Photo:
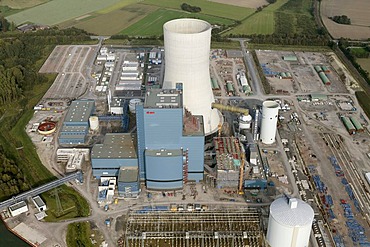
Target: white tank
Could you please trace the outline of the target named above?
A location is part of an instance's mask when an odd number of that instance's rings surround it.
[[[130,112],[135,113],[136,113],[136,108],[135,110],[136,105],[142,102],[141,99],[131,99],[129,102],[129,108]]]
[[[264,101],[263,104],[262,108],[262,112],[261,131],[260,136],[262,143],[267,144],[271,144],[275,142],[275,139],[277,127],[278,114],[279,106],[275,101]]]
[[[239,119],[239,128],[240,130],[245,129],[249,129],[251,128],[252,118],[250,115],[241,115]]]
[[[197,19],[189,19],[185,18],[172,20],[164,24],[165,67],[165,74],[163,86],[164,89],[171,89],[176,88],[176,83],[183,83],[183,105],[194,115],[202,115],[204,120],[204,126],[206,135],[216,132],[219,124],[221,120],[221,116],[217,109],[211,109],[211,103],[215,101],[210,83],[209,64],[209,60],[211,36],[211,25],[205,21]]]
[[[89,120],[90,128],[93,132],[94,131],[99,129],[99,120],[97,116],[91,116],[90,118],[89,116]]]
[[[270,214],[266,238],[271,247],[307,247],[308,245],[314,217],[314,212],[310,205],[299,199],[283,197],[275,200],[270,206]]]

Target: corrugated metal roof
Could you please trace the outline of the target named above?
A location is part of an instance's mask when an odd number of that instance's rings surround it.
[[[66,115],[64,122],[88,122],[90,116],[94,107],[94,101],[92,100],[75,100],[77,101],[72,101],[72,102],[69,109],[67,114]]]
[[[296,208],[291,208],[289,204],[289,200],[285,197],[276,199],[271,205],[270,208],[270,217],[272,217],[281,224],[286,226],[293,227],[305,226],[312,223],[314,216],[314,212],[311,206],[300,199],[296,199],[298,204]]]

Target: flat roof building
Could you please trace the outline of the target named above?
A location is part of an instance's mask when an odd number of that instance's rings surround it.
[[[28,207],[25,201],[21,201],[19,202],[14,204],[9,207],[9,211],[12,216],[14,217],[28,211]]]
[[[92,149],[91,154],[91,159],[94,177],[109,176],[118,176],[119,171],[120,167],[137,167],[137,157],[135,145],[136,139],[135,135],[128,133],[109,133],[105,136],[103,144],[95,144]]]
[[[47,210],[46,204],[45,203],[40,196],[36,196],[32,198],[32,201],[39,212]]]

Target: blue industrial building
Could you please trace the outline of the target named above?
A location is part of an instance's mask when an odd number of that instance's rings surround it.
[[[137,198],[139,195],[141,189],[140,188],[140,182],[139,175],[138,166],[134,166],[132,167],[121,167],[119,171],[117,188],[118,186],[118,194],[120,197],[127,198]]]
[[[138,167],[138,163],[135,145],[136,137],[129,133],[109,133],[105,135],[103,144],[95,144],[92,149],[91,154],[91,161],[93,172],[93,177],[111,177],[119,175],[119,171],[121,167]]]
[[[63,124],[59,136],[59,144],[66,144],[73,145],[84,144],[86,141],[86,136],[89,130],[89,118],[94,110],[95,104],[93,100],[76,100],[72,102],[63,122]]]
[[[184,183],[189,180],[198,182],[203,179],[204,151],[204,125],[202,116],[193,116],[190,112],[183,108],[182,89],[167,90],[161,89],[151,89],[146,95],[144,104],[136,105],[137,138],[138,146],[138,160],[141,180],[145,180],[148,189],[181,189]]]

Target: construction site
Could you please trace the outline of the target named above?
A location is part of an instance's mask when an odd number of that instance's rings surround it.
[[[254,247],[258,247],[265,246],[263,234],[261,227],[260,215],[256,209],[223,208],[218,210],[208,210],[203,212],[193,211],[176,212],[143,210],[129,213],[128,215],[125,232],[119,245],[128,247],[141,246],[182,247],[191,246],[196,247],[200,246],[209,247],[226,247],[230,246],[241,247],[247,246]]]

